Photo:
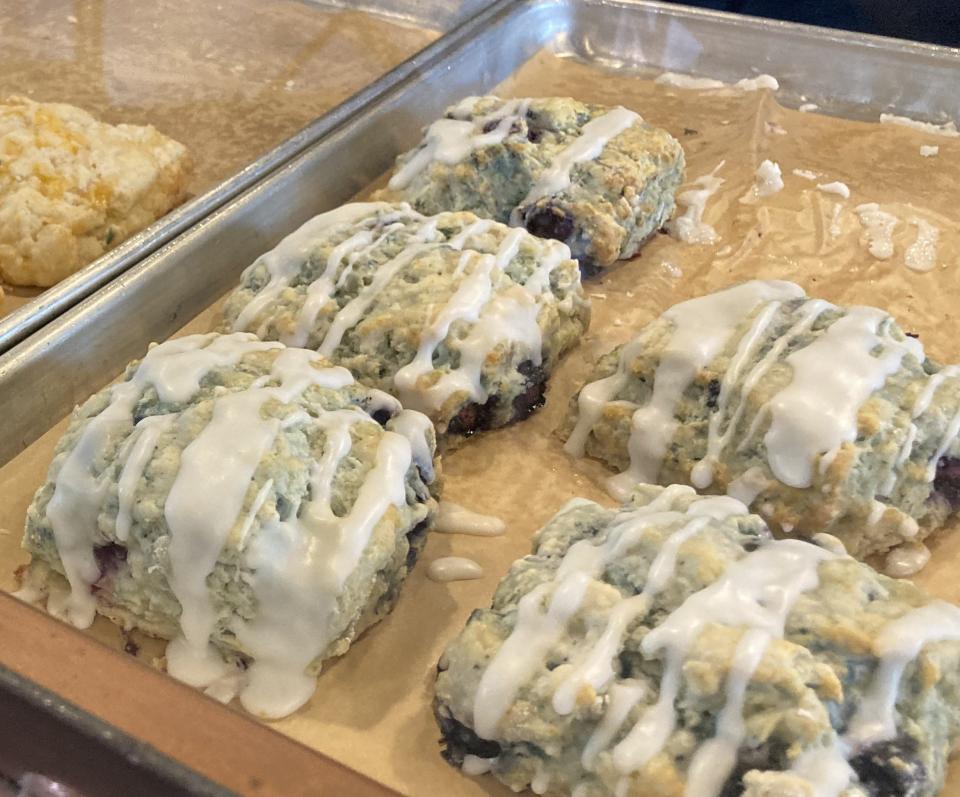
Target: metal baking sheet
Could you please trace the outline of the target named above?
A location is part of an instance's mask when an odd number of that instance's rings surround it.
[[[957,111],[950,89],[959,71],[954,51],[639,2],[501,2],[497,4],[418,55],[407,74],[289,163],[0,359],[0,412],[13,426],[0,432],[0,461],[7,459],[64,416],[71,405],[116,376],[128,360],[142,353],[147,341],[167,337],[205,309],[234,284],[241,269],[305,219],[354,196],[383,175],[398,152],[417,141],[420,127],[461,96],[486,91],[508,79],[548,46],[562,56],[587,64],[645,76],[668,69],[734,80],[756,71],[776,74],[786,89],[778,96],[830,104],[830,110],[873,119],[886,108],[936,121]],[[469,541],[455,540],[456,550],[490,564],[487,580],[440,588],[415,571],[394,614],[326,672],[327,684],[344,683],[354,671],[358,677],[331,697],[341,724],[335,728],[362,771],[393,766],[395,779],[381,781],[405,793],[422,795],[428,772],[449,794],[505,794],[491,779],[468,780],[443,767],[433,748],[436,731],[423,704],[414,712],[396,707],[409,694],[421,702],[441,644],[473,606],[482,605],[505,566],[502,560],[528,550],[529,534],[570,487],[570,464],[547,439],[562,398],[522,425],[470,443],[492,471],[510,473],[511,446],[530,445],[551,477],[537,486],[519,477],[514,485],[497,484],[498,513],[510,513],[511,533],[495,548],[468,548]],[[330,719],[305,710],[280,726],[298,738],[314,741]],[[460,467],[459,480],[449,479],[450,497],[467,503],[488,488],[465,477]],[[397,747],[367,749],[367,740],[382,734],[386,716]],[[915,59],[917,72],[926,75],[922,104],[908,89],[917,87],[905,73]],[[611,301],[632,272],[625,268],[611,278]],[[392,661],[395,679],[378,678],[377,660]],[[448,459],[450,477],[470,452],[466,447]],[[429,553],[446,552],[449,539],[431,539]],[[598,489],[585,479],[575,489],[598,498]],[[612,320],[598,296],[597,322]],[[834,92],[831,81],[837,73],[852,76]],[[43,462],[36,446],[24,455]],[[568,396],[571,381],[553,387]],[[876,80],[877,92],[871,95],[864,86]],[[945,544],[935,557],[946,555],[949,570],[949,549]],[[663,284],[663,275],[645,275]]]
[[[434,1],[420,4],[395,0],[303,4],[300,0],[236,0],[198,5],[187,0],[120,3],[109,0],[44,0],[0,10],[0,97],[20,93],[36,100],[73,103],[112,123],[150,124],[187,145],[195,163],[187,187],[192,199],[85,268],[45,291],[7,286],[0,304],[0,353],[192,225],[324,134],[340,117],[363,104],[364,98],[336,109],[330,117],[315,121],[338,103],[376,80],[474,9],[469,4]]]

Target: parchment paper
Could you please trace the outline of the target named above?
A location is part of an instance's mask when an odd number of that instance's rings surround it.
[[[359,12],[327,9],[295,0],[158,0],[144,3],[124,0],[34,0],[0,6],[0,98],[19,93],[38,101],[71,103],[110,123],[150,124],[189,147],[195,165],[188,191],[196,196],[215,186],[432,41],[439,33]],[[8,314],[39,294],[40,290],[4,287],[5,296],[0,302],[0,316]]]
[[[551,383],[546,408],[524,423],[479,437],[444,459],[445,497],[508,521],[508,533],[499,539],[433,534],[421,561],[407,583],[395,611],[321,675],[319,689],[309,705],[273,727],[410,795],[510,795],[489,776],[469,779],[442,762],[430,706],[435,665],[445,644],[460,630],[472,609],[488,605],[492,592],[512,560],[529,552],[531,535],[569,498],[576,495],[614,505],[598,485],[608,473],[599,463],[568,459],[554,433],[571,397],[596,358],[675,302],[752,277],[793,279],[817,296],[844,303],[874,304],[892,309],[907,331],[919,333],[929,353],[946,362],[960,362],[960,343],[951,325],[958,288],[958,230],[951,219],[960,181],[960,140],[922,134],[905,128],[847,121],[784,110],[769,93],[702,93],[672,89],[542,53],[499,90],[502,95],[570,95],[586,101],[627,105],[681,139],[688,156],[688,181],[713,170],[722,159],[723,189],[707,203],[706,219],[722,237],[715,246],[690,246],[660,234],[637,257],[586,283],[595,308],[592,326],[582,345],[568,356]],[[0,537],[0,588],[12,587],[12,568],[26,559],[17,547],[27,502],[41,480],[60,429],[54,430],[0,472],[0,525],[10,531]],[[933,559],[916,579],[932,593],[960,601],[960,580],[952,572],[960,554],[960,533],[948,528],[932,541]],[[893,259],[876,261],[860,242],[861,228],[852,207],[873,200],[900,217]],[[915,213],[940,227],[939,267],[924,275],[904,267],[903,250],[916,233],[904,220]],[[449,554],[471,557],[482,565],[486,575],[481,580],[443,584],[426,579],[426,564]],[[755,168],[764,157],[777,161],[783,169],[785,190],[753,205],[738,202],[752,184]],[[843,205],[841,236],[831,239],[829,229],[835,196],[817,192],[814,183],[791,174],[794,167],[822,172],[821,182],[843,180],[853,193]],[[120,646],[120,633],[103,620],[90,632]],[[960,796],[960,768],[955,764],[944,795]],[[213,309],[190,324],[189,332],[208,329]],[[938,158],[921,158],[920,144],[940,145]],[[144,643],[140,656],[156,656],[160,646]],[[772,132],[774,123],[787,134]]]

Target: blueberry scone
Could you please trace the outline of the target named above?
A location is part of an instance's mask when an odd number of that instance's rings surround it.
[[[960,608],[931,599],[908,581],[889,579],[845,554],[837,539],[823,534],[820,546],[794,539],[774,541],[760,518],[731,496],[700,497],[687,486],[653,487],[644,485],[617,511],[583,500],[572,501],[537,534],[535,553],[515,562],[497,589],[490,610],[476,610],[441,659],[434,703],[448,760],[473,774],[489,771],[513,789],[593,797],[930,797],[942,787],[948,755],[960,732]]]
[[[595,456],[621,472],[608,483],[614,495],[626,495],[633,483],[689,483],[701,490],[726,491],[748,504],[778,530],[805,536],[824,530],[840,538],[855,557],[862,558],[904,544],[893,557],[922,547],[919,541],[939,527],[960,504],[960,370],[927,360],[921,342],[905,335],[888,313],[868,307],[843,308],[809,297],[794,283],[753,281],[675,305],[641,331],[635,339],[602,358],[591,380],[573,401],[571,417],[564,430],[570,454]]]
[[[166,213],[185,199],[190,162],[186,148],[149,126],[111,125],[98,121],[86,111],[63,103],[38,103],[23,97],[12,97],[0,103],[0,279],[15,285],[48,287],[70,275]]]
[[[582,103],[568,98],[503,99],[489,96],[471,97],[446,110],[444,117],[429,126],[418,148],[399,156],[395,173],[379,198],[408,201],[419,212],[470,211],[480,216],[522,227],[536,235],[566,242],[586,273],[634,255],[648,237],[663,225],[675,208],[674,195],[683,177],[684,157],[680,144],[664,130],[649,125],[634,111]]]
[[[322,660],[344,653],[358,634],[389,612],[436,511],[433,428],[425,415],[403,409],[387,394],[357,385],[347,370],[331,365],[314,352],[257,340],[254,336],[206,334],[173,340],[151,348],[143,360],[128,367],[123,381],[94,395],[75,411],[43,483],[28,511],[23,545],[33,556],[24,580],[28,598],[47,597],[47,609],[80,627],[89,627],[97,611],[123,626],[171,641],[166,652],[167,670],[176,677],[199,687],[242,675],[241,703],[251,712],[267,717],[285,716],[311,697]]]
[[[443,213],[427,218],[405,204],[361,203],[347,205],[312,219],[251,265],[243,274],[240,287],[226,300],[223,328],[254,331],[259,337],[313,349],[350,370],[359,381],[397,395],[406,407],[428,413],[448,444],[475,432],[522,419],[542,403],[547,379],[563,353],[576,343],[589,322],[589,305],[582,289],[578,270],[567,247],[468,213]]]

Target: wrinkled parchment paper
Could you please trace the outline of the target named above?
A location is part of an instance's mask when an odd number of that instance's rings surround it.
[[[118,0],[33,0],[28,3],[0,3],[0,99],[18,93],[43,102],[65,102],[84,108],[107,123],[149,124],[186,145],[193,155],[194,171],[187,188],[197,196],[218,184],[435,39],[438,33],[359,12],[325,9],[297,0],[157,0],[149,3]],[[0,317],[35,299],[40,290],[3,286]]]
[[[581,100],[629,106],[682,140],[688,159],[688,182],[717,168],[724,186],[707,204],[705,220],[715,227],[721,239],[713,246],[691,246],[660,234],[637,257],[586,283],[593,300],[593,323],[581,346],[567,357],[552,381],[546,407],[525,423],[482,436],[445,458],[445,498],[507,520],[508,534],[495,538],[433,534],[392,615],[369,632],[340,660],[326,668],[311,704],[273,727],[409,795],[510,795],[490,776],[469,779],[441,760],[431,706],[435,665],[446,642],[459,632],[472,609],[488,605],[495,586],[513,560],[529,552],[531,535],[570,497],[579,496],[614,505],[599,485],[608,473],[599,463],[569,459],[554,432],[593,360],[675,302],[752,277],[794,279],[812,295],[847,304],[874,304],[892,309],[906,330],[918,333],[930,354],[946,362],[960,362],[960,345],[951,323],[960,282],[960,236],[953,220],[960,176],[960,141],[897,127],[846,121],[782,109],[770,93],[698,92],[670,88],[542,54],[522,68],[500,91],[503,96],[571,95]],[[46,436],[0,472],[0,559],[0,588],[12,587],[12,568],[26,559],[17,547],[26,507],[49,462],[59,429]],[[960,557],[960,533],[949,528],[934,539],[932,561],[916,579],[933,593],[958,602],[960,581],[952,572]],[[873,201],[899,217],[892,259],[876,260],[860,242],[862,230],[853,207]],[[911,216],[927,219],[941,230],[937,268],[921,275],[904,267],[904,249],[916,238]],[[486,575],[480,580],[441,584],[426,579],[427,564],[446,554],[471,557],[481,564]],[[759,202],[739,202],[753,184],[755,167],[766,157],[782,165],[785,190]],[[816,190],[815,183],[792,174],[794,168],[817,171],[820,182],[845,181],[852,191],[849,201]],[[120,646],[120,633],[102,619],[90,633]],[[960,796],[960,767],[955,766],[944,795]],[[829,234],[835,201],[841,201],[839,236]],[[190,325],[189,332],[208,329],[212,310]],[[919,145],[940,145],[938,157],[921,158]],[[141,656],[157,656],[160,646],[145,643]]]

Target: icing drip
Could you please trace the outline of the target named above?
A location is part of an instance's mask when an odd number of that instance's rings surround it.
[[[631,464],[627,471],[609,480],[608,488],[615,497],[624,498],[637,482],[656,483],[663,458],[679,424],[675,416],[677,404],[697,374],[723,350],[743,319],[763,303],[802,297],[802,290],[792,283],[751,281],[717,293],[680,303],[666,311],[663,316],[674,328],[662,352],[654,378],[652,394],[648,403],[633,412],[628,446]],[[608,388],[618,386],[614,379],[604,387],[587,392],[587,405],[598,398],[603,404],[613,397]],[[577,425],[583,424],[586,430],[578,433],[584,440],[599,413],[593,407],[591,412],[582,413]],[[633,354],[634,348],[626,347],[622,353]],[[585,401],[581,392],[581,408]],[[624,364],[624,374],[629,363]]]
[[[756,182],[754,190],[757,197],[762,198],[775,194],[782,190],[784,186],[780,166],[776,163],[769,160],[763,160],[756,171]]]
[[[686,208],[684,213],[667,223],[667,228],[671,235],[681,241],[690,244],[712,244],[719,240],[715,228],[703,221],[706,203],[711,196],[720,188],[725,180],[716,176],[716,172],[724,165],[722,161],[711,173],[702,176],[692,181],[695,187],[682,192],[676,196],[677,205]]]
[[[905,265],[912,270],[920,272],[930,271],[936,266],[937,256],[937,247],[939,239],[939,229],[925,220],[917,217],[911,217],[908,222],[917,227],[917,235],[915,240],[907,249],[905,253]]]
[[[732,85],[716,79],[690,76],[672,72],[665,72],[658,76],[654,82],[659,85],[664,85],[678,88],[694,90],[707,90],[728,88]],[[779,89],[779,83],[775,78],[767,74],[762,74],[752,78],[743,78],[732,84],[733,88],[745,91],[755,91],[761,89],[769,89],[775,91]]]
[[[877,203],[866,203],[855,207],[865,231],[866,244],[871,255],[878,259],[884,260],[892,257],[894,250],[894,246],[892,238],[893,231],[898,223],[897,217],[881,210]]]
[[[880,118],[881,124],[894,124],[911,128],[924,132],[947,137],[956,137],[960,136],[960,131],[957,130],[955,122],[952,120],[941,124],[937,124],[919,121],[908,117],[885,113],[881,113]]]
[[[450,165],[461,162],[477,149],[502,143],[516,123],[526,115],[531,99],[509,100],[488,115],[469,119],[479,98],[471,97],[463,101],[451,111],[452,118],[446,118],[435,121],[427,128],[422,146],[390,179],[388,186],[391,190],[402,190],[409,186],[415,177],[435,161]],[[489,122],[496,122],[495,126],[484,134],[483,129]]]
[[[822,192],[835,194],[840,196],[845,199],[850,197],[850,192],[849,187],[844,183],[839,181],[829,182],[831,183],[818,184],[817,187]]]
[[[920,155],[923,157],[936,157],[939,153],[939,146],[921,145],[919,149]]]
[[[771,422],[764,438],[771,470],[782,483],[797,488],[809,487],[813,481],[813,466],[817,457],[837,450],[844,443],[856,440],[858,410],[873,392],[882,387],[887,377],[897,371],[903,358],[909,354],[923,361],[922,346],[914,339],[895,340],[889,334],[890,316],[875,308],[853,307],[810,344],[790,354],[784,361],[792,367],[793,375],[790,384],[774,396],[764,408],[770,415]]]
[[[470,580],[482,578],[484,574],[481,566],[473,560],[468,558],[451,556],[437,559],[430,563],[427,573],[429,579],[439,582],[446,582],[464,580]]]
[[[560,193],[567,189],[571,182],[571,170],[576,164],[597,159],[605,148],[608,142],[640,120],[639,114],[621,107],[617,107],[585,124],[579,137],[554,157],[547,169],[540,175],[518,207],[511,215],[511,225],[518,226],[522,224],[520,208],[532,205],[542,198]]]
[[[891,550],[886,557],[884,571],[887,575],[897,578],[904,578],[913,575],[921,570],[929,561],[931,554],[929,550],[922,542],[903,543]]]
[[[453,502],[444,500],[440,502],[438,513],[433,531],[444,533],[453,533],[480,536],[499,536],[506,532],[506,524],[500,518],[476,513]]]

